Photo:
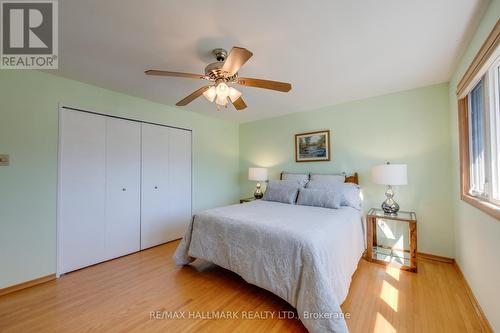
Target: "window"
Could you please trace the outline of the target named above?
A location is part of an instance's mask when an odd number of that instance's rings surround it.
[[[500,24],[498,23],[474,59],[471,65],[458,85],[457,90],[459,105],[459,127],[461,182],[461,189],[462,199],[467,202],[500,220],[500,44]]]
[[[499,159],[500,116],[499,101],[500,97],[499,84],[500,61],[496,61],[481,78],[468,95],[468,105],[469,133],[468,137],[469,141],[469,167],[470,171],[469,194],[482,200],[489,201],[495,204],[500,204],[500,187],[499,180],[500,176]]]

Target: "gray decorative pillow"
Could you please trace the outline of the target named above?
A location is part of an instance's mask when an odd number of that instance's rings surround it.
[[[340,208],[341,195],[338,191],[334,191],[321,189],[311,189],[303,188],[305,189],[300,189],[297,202],[298,205],[303,205],[320,207],[336,209]]]
[[[349,183],[330,182],[318,181],[311,181],[307,185],[307,189],[321,189],[326,190],[335,191],[340,193],[341,201],[341,206],[347,206],[352,207],[359,210],[361,209],[361,204],[360,189],[357,184]]]
[[[310,177],[310,181],[314,181],[333,182],[337,182],[344,183],[346,178],[345,174],[311,174]]]
[[[294,173],[282,172],[281,177],[282,180],[285,181],[294,181],[298,183],[301,187],[305,187],[309,180],[309,174]]]
[[[290,182],[278,181],[270,181],[268,184],[262,200],[268,201],[272,201],[290,204],[295,204],[299,187],[298,183],[294,182],[295,181]]]

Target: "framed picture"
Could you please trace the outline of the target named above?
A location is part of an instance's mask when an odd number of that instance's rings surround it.
[[[326,161],[330,161],[330,130],[323,130],[325,131],[320,131],[296,134],[295,137],[295,152],[296,162],[305,162]]]

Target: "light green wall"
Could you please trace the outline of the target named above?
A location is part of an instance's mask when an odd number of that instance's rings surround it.
[[[404,210],[416,210],[418,219],[418,251],[453,257],[453,230],[451,214],[450,179],[449,111],[448,84],[441,84],[423,88],[357,101],[306,112],[242,124],[240,128],[240,179],[242,196],[251,196],[255,184],[246,180],[248,167],[253,166],[269,167],[270,179],[278,179],[281,170],[328,173],[358,171],[365,200],[365,208],[378,207],[384,199],[385,187],[372,184],[370,173],[372,166],[386,161],[408,164],[409,185],[396,188],[396,199]],[[304,132],[330,128],[332,145],[332,161],[300,163],[294,162],[294,134]]]
[[[193,208],[195,212],[207,208],[236,202],[239,194],[238,173],[239,157],[238,136],[238,125],[103,89],[93,86],[36,71],[1,70],[0,75],[0,153],[10,153],[11,165],[7,167],[0,167],[0,288],[53,273],[56,268],[56,204],[58,125],[58,103],[109,114],[193,129]],[[211,106],[207,106],[207,112],[212,112]]]
[[[472,61],[477,52],[493,28],[500,16],[500,0],[492,0],[487,9],[474,36],[450,81],[449,97],[450,103],[450,120],[452,151],[452,196],[455,225],[455,258],[487,317],[494,331],[500,332],[500,288],[497,287],[500,280],[500,221],[494,219],[468,204],[460,200],[459,185],[458,122],[458,113],[456,93],[456,88],[459,81]]]

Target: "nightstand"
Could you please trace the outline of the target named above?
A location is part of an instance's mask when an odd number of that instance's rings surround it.
[[[254,197],[248,197],[250,198],[246,198],[240,199],[240,204],[253,201],[257,199]]]
[[[369,210],[367,217],[367,249],[365,257],[366,260],[386,265],[391,265],[398,266],[400,269],[413,272],[417,272],[417,221],[415,212],[410,212],[400,211],[394,215],[385,214],[381,209],[373,208]]]

